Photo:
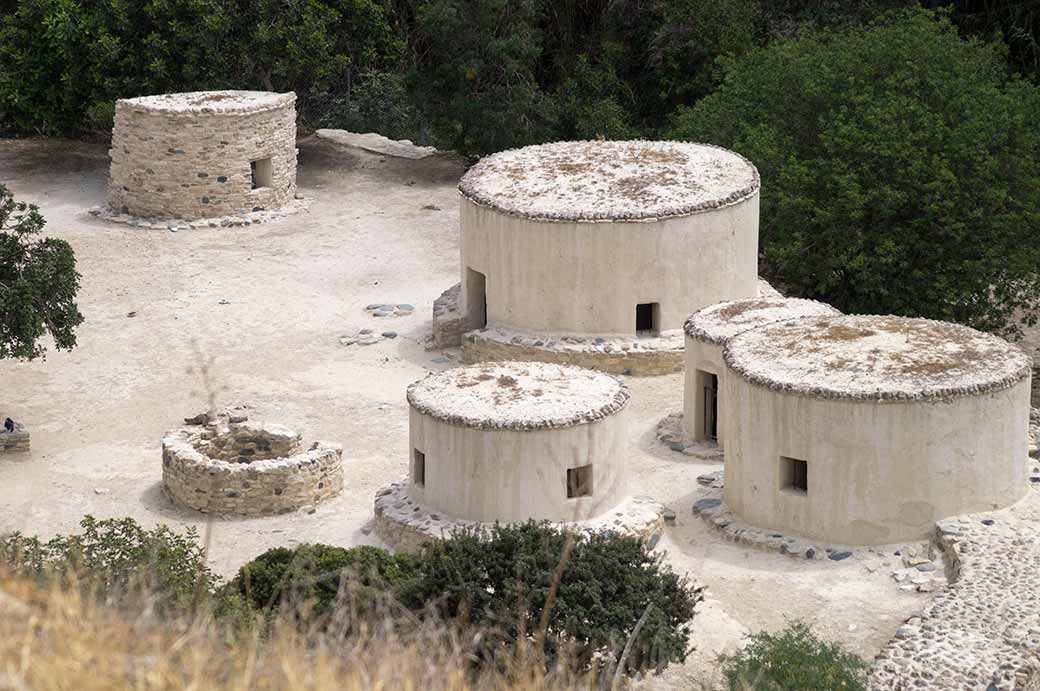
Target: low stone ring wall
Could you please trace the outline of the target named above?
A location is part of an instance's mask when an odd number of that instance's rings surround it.
[[[286,512],[317,503],[339,493],[343,485],[341,447],[327,442],[315,442],[308,450],[301,450],[301,436],[279,426],[249,422],[244,415],[224,415],[195,417],[185,426],[169,432],[163,439],[163,489],[175,503],[204,512],[244,515],[266,515]]]

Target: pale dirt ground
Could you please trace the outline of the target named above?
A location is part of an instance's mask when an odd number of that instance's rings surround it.
[[[188,369],[211,357],[221,402],[255,405],[257,415],[302,430],[306,439],[330,439],[344,445],[345,491],[310,514],[301,512],[269,518],[212,520],[210,553],[214,568],[226,575],[266,548],[293,543],[380,544],[371,530],[373,495],[380,486],[407,474],[406,385],[431,370],[442,369],[423,348],[434,298],[458,279],[456,183],[464,168],[456,160],[438,156],[416,161],[381,156],[313,140],[301,142],[299,184],[311,204],[307,213],[258,226],[171,232],[138,229],[93,219],[85,210],[103,203],[108,154],[104,147],[69,141],[0,141],[0,178],[18,198],[39,204],[48,222],[46,232],[73,244],[83,278],[79,304],[86,318],[72,353],[49,352],[45,362],[0,362],[0,411],[26,423],[32,434],[31,454],[0,456],[0,532],[15,530],[44,535],[75,530],[84,513],[102,517],[131,516],[145,524],[207,527],[206,516],[174,507],[161,492],[160,438],[165,431],[206,407],[205,385]],[[685,666],[672,667],[650,687],[696,689],[709,678],[717,653],[732,649],[748,630],[780,628],[788,617],[808,620],[824,635],[869,658],[929,596],[900,592],[884,568],[870,575],[858,556],[844,562],[805,562],[724,542],[689,511],[698,474],[720,468],[667,450],[655,441],[654,427],[662,417],[681,408],[681,374],[656,378],[627,378],[633,392],[632,476],[636,492],[648,494],[672,507],[679,517],[660,544],[673,568],[708,586],[707,599],[695,620],[694,652]],[[366,347],[339,345],[338,336],[362,327],[393,328],[401,337]],[[374,302],[407,302],[417,306],[413,316],[386,321],[366,316],[364,305]]]

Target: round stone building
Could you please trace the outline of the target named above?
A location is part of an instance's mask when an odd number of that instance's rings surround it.
[[[630,499],[626,471],[629,430],[625,407],[629,397],[628,388],[611,376],[585,369],[540,362],[481,363],[449,370],[413,383],[408,389],[410,440],[408,481],[381,491],[376,500],[377,527],[385,540],[402,547],[462,524],[544,520],[577,524],[606,515],[603,525],[627,532],[638,521],[637,533],[660,524],[660,513],[652,503]]]
[[[268,210],[288,204],[295,196],[297,167],[295,94],[248,91],[218,91],[169,94],[117,100],[112,141],[109,198],[110,208],[134,217],[168,219],[203,219]]]
[[[726,430],[725,499],[728,508],[752,525],[834,543],[853,545],[885,544],[926,538],[940,518],[1012,505],[1027,492],[1027,437],[1031,361],[1023,351],[998,338],[956,324],[888,316],[824,316],[777,322],[734,335],[724,351],[727,370],[723,383]]]
[[[465,334],[462,341],[466,361],[535,359],[581,365],[617,373],[655,374],[682,370],[682,323],[691,311],[716,302],[757,296],[759,177],[753,165],[737,154],[715,146],[678,142],[626,141],[555,142],[506,151],[483,158],[467,172],[460,183],[461,303]]]
[[[720,378],[725,374],[723,351],[726,344],[733,336],[752,328],[779,321],[809,316],[838,315],[839,311],[828,305],[813,300],[776,297],[772,298],[754,298],[720,303],[706,307],[692,314],[684,324],[685,338],[685,370],[683,426],[686,437],[693,441],[715,440],[720,448],[724,448],[722,411]]]

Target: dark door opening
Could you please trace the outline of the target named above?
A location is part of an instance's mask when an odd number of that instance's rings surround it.
[[[703,408],[704,414],[703,427],[705,436],[709,439],[717,440],[718,394],[718,377],[714,374],[706,373],[704,380],[705,384],[703,390]]]
[[[590,464],[583,466],[567,469],[567,498],[576,498],[586,496],[591,496],[593,492],[593,466]]]
[[[656,336],[659,332],[659,303],[641,303],[636,305],[636,331],[638,336]]]
[[[425,486],[425,454],[421,452],[417,449],[413,449],[413,484],[420,486]]]
[[[273,170],[271,157],[250,162],[252,189],[257,189],[273,186]]]
[[[466,282],[467,290],[466,298],[467,312],[467,320],[470,329],[484,329],[487,325],[486,279],[484,274],[467,267],[467,278]]]
[[[798,459],[786,457],[781,457],[781,489],[798,494],[807,495],[808,485],[808,465],[806,461]]]

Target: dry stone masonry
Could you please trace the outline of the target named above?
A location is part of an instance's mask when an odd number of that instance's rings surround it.
[[[111,151],[109,206],[116,217],[195,221],[268,213],[291,204],[295,198],[297,164],[295,94],[246,91],[217,91],[169,94],[117,100]]]
[[[28,452],[30,449],[30,444],[31,440],[29,431],[23,424],[12,421],[11,429],[7,429],[7,425],[0,427],[0,453]],[[0,414],[0,421],[5,421],[8,419]]]
[[[176,503],[207,513],[247,515],[264,515],[282,513],[315,504],[339,493],[343,485],[341,447],[327,442],[317,442],[303,450],[301,435],[277,425],[251,421],[241,408],[216,413],[205,413],[185,421],[186,425],[170,432],[163,438],[163,487],[168,496]]]

